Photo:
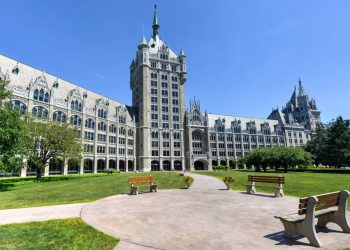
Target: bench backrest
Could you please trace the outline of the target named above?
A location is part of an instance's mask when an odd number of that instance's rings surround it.
[[[144,183],[148,182],[151,183],[155,181],[155,177],[151,176],[137,176],[133,177],[129,177],[128,180],[130,184]]]
[[[248,175],[248,181],[251,182],[258,182],[273,183],[284,184],[285,182],[285,178],[282,176],[260,176]]]
[[[334,192],[320,195],[314,196],[317,200],[315,207],[315,211],[317,211],[325,209],[332,207],[339,206],[340,192],[339,190],[338,192]],[[307,212],[307,207],[309,198],[301,198],[299,202],[299,207],[298,214],[301,215],[306,214]]]

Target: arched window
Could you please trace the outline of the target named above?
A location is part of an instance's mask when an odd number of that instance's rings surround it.
[[[101,131],[106,131],[106,124],[103,122],[99,122],[98,125],[98,130]]]
[[[94,129],[95,127],[95,123],[92,119],[88,118],[90,119],[86,119],[85,122],[85,127],[87,128]]]
[[[27,106],[23,103],[22,102],[17,100],[14,100],[10,103],[12,104],[12,108],[15,109],[19,110],[21,113],[25,113],[27,109]]]
[[[46,92],[44,96],[44,102],[48,103],[49,101],[49,94]]]
[[[201,133],[197,131],[196,131],[192,133],[192,140],[197,141],[201,141]]]
[[[126,119],[125,116],[119,116],[119,122],[125,124],[126,123]]]
[[[32,112],[33,117],[43,119],[47,119],[48,117],[48,110],[43,107],[39,106],[35,106],[37,107],[33,107]]]
[[[34,92],[33,98],[34,100],[38,100],[39,98],[39,93],[38,89],[35,89]]]
[[[79,116],[75,115],[74,115],[72,116],[71,117],[71,125],[78,126],[82,125],[81,124],[81,118]]]
[[[175,139],[180,139],[180,133],[176,132],[173,134],[174,138]]]
[[[133,131],[134,130],[130,129],[128,131],[128,136],[133,136]]]
[[[119,134],[124,135],[125,135],[125,128],[121,127],[119,129]]]
[[[77,100],[73,101],[71,101],[71,110],[75,111],[82,112],[82,106],[81,102],[80,102]]]
[[[66,117],[65,113],[64,113],[61,111],[55,111],[53,114],[53,121],[58,122],[65,123],[66,121]]]
[[[43,101],[44,99],[44,97],[45,93],[43,89],[42,88],[39,92],[39,101]]]
[[[112,133],[116,133],[117,131],[117,127],[113,124],[109,126],[109,132]]]
[[[169,139],[169,132],[163,132],[163,138],[165,139]]]
[[[151,135],[153,139],[154,139],[158,138],[158,132],[156,131],[152,131]]]

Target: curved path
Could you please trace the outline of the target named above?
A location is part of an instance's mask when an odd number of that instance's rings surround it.
[[[82,211],[81,216],[84,221],[97,229],[121,239],[116,249],[275,249],[315,249],[308,245],[306,239],[302,238],[297,241],[288,241],[283,238],[283,228],[279,220],[273,218],[273,215],[293,213],[297,210],[298,199],[294,197],[275,198],[269,195],[248,195],[238,191],[224,190],[225,186],[220,180],[208,176],[192,174],[195,180],[191,188],[187,190],[161,190],[157,193],[147,193],[136,196],[122,195],[112,196],[86,205]],[[328,233],[330,230],[318,234],[323,245],[327,249],[336,249],[350,243],[348,234],[340,233],[338,228],[334,225],[333,229],[337,232]]]

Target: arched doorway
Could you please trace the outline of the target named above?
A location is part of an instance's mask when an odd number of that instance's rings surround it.
[[[159,161],[152,161],[151,164],[151,171],[160,171],[160,166]]]
[[[49,164],[49,175],[58,175],[63,174],[63,168],[64,164],[62,160],[60,159],[50,159]]]
[[[218,162],[215,160],[212,161],[212,166],[218,166]]]
[[[116,160],[110,159],[109,162],[109,168],[112,169],[110,168],[115,169],[116,169]]]
[[[126,170],[125,165],[125,161],[123,160],[119,160],[119,170],[125,172]]]
[[[182,171],[182,162],[180,161],[174,161],[174,170],[177,171]]]
[[[105,168],[105,160],[101,159],[100,158],[97,162],[97,172],[103,172]]]
[[[226,166],[226,164],[227,164],[225,160],[221,160],[220,163],[221,166]]]
[[[84,162],[84,173],[92,173],[93,171],[93,169],[94,163],[92,159],[85,159]]]
[[[164,161],[163,162],[163,170],[166,171],[170,171],[171,169],[171,162],[166,160]]]
[[[128,171],[134,171],[133,161],[132,160],[128,160]]]
[[[208,166],[207,162],[206,162],[203,160],[198,160],[194,162],[194,169],[197,170],[208,170]]]
[[[68,172],[66,173],[71,174],[78,174],[79,170],[79,164],[80,166],[79,160],[73,159],[68,159]]]

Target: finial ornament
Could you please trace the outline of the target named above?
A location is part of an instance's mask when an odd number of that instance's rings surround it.
[[[158,34],[158,31],[160,26],[158,21],[157,10],[157,6],[155,3],[154,8],[153,26],[152,24],[153,31],[153,36],[155,39]]]

